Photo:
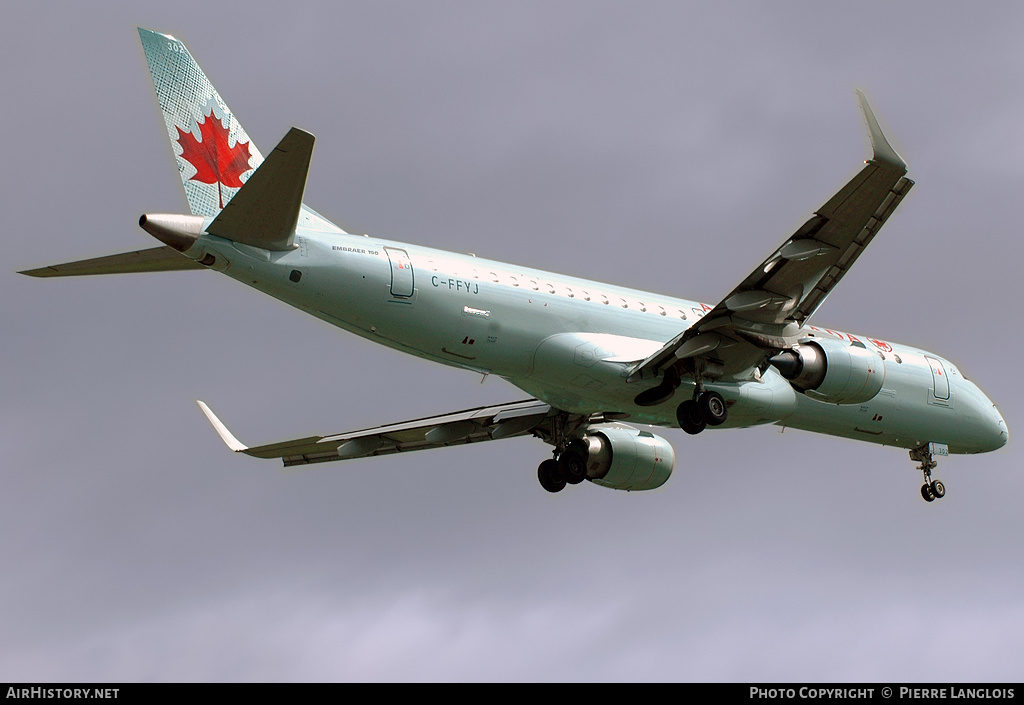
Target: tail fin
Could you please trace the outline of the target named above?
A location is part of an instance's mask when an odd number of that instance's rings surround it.
[[[141,28],[138,30],[170,141],[191,211],[195,215],[216,216],[252,173],[263,161],[263,157],[183,43],[170,36]]]
[[[216,217],[265,159],[183,43],[173,37],[140,27],[138,30],[169,139],[191,212],[195,215]],[[344,233],[341,229],[308,207],[302,204],[298,224],[304,228],[327,232]]]

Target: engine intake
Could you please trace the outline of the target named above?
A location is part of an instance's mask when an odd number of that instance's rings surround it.
[[[815,340],[804,342],[795,350],[787,350],[768,360],[794,388],[812,398],[836,404],[860,404],[872,399],[882,387],[885,377],[884,361],[878,354],[856,345],[829,340]]]
[[[663,438],[624,424],[618,424],[596,429],[582,441],[586,444],[587,478],[600,486],[629,491],[654,489],[661,486],[669,479],[674,465],[675,455],[672,446]]]

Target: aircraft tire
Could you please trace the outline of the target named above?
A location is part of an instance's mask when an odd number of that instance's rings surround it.
[[[542,462],[538,468],[538,478],[542,487],[547,491],[552,493],[556,493],[562,490],[566,485],[566,481],[562,476],[559,470],[558,463],[553,459],[549,459]]]
[[[585,481],[587,474],[586,458],[574,450],[567,450],[562,453],[557,462],[559,474],[568,484],[575,485]]]
[[[710,391],[703,393],[700,397],[698,403],[701,416],[708,426],[718,426],[724,423],[728,415],[728,407],[723,397],[716,392]]]
[[[921,490],[922,497],[928,502],[932,502],[937,498],[930,484],[926,483],[927,484],[922,485]]]
[[[931,490],[933,494],[936,499],[940,499],[945,496],[946,492],[944,485],[941,481],[936,481],[931,482]]]
[[[677,408],[677,420],[681,428],[687,433],[691,435],[696,435],[703,431],[706,427],[706,423],[696,401],[688,400],[681,403]]]

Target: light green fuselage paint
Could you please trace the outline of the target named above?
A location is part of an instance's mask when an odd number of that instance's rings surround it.
[[[639,407],[632,402],[641,386],[625,382],[632,367],[698,320],[710,307],[700,302],[669,297],[440,250],[376,238],[299,229],[294,250],[274,253],[204,234],[186,254],[198,261],[209,253],[217,259],[212,268],[336,326],[367,339],[425,359],[499,377],[552,406],[573,413],[616,412],[631,421],[676,428],[676,406],[694,387],[685,378],[674,400],[652,407]],[[1005,425],[991,401],[948,360],[923,350],[808,325],[806,336],[861,345],[877,352],[885,369],[882,389],[865,404],[831,404],[798,392],[772,366],[748,379],[719,379],[706,386],[722,394],[731,406],[724,428],[772,424],[911,449],[930,442],[946,443],[951,453],[978,453],[1000,447],[1006,440]]]

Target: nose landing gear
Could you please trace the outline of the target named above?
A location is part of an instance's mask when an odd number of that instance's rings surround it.
[[[912,461],[916,461],[921,463],[916,469],[923,471],[924,483],[921,488],[921,495],[925,501],[932,502],[945,496],[946,490],[942,481],[932,480],[931,471],[938,465],[934,458],[933,451],[937,449],[941,455],[946,447],[938,444],[929,444],[910,451],[910,457]]]
[[[929,481],[927,475],[926,477],[925,484],[922,484],[921,491],[922,496],[928,503],[945,496],[945,489],[943,483],[940,481]]]

